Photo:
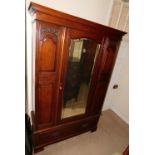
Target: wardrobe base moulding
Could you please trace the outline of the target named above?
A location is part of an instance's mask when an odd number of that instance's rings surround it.
[[[90,131],[91,132],[95,132],[97,128],[97,124],[99,119],[99,115],[95,115],[97,116],[90,116],[90,117],[75,121],[70,122],[63,124],[58,125],[50,128],[38,130],[33,132],[33,136],[34,150],[35,153],[43,150],[44,148],[44,146],[46,146],[50,144],[58,142],[66,139],[83,133],[86,132]]]

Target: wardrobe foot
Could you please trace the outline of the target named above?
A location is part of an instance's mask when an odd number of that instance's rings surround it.
[[[36,153],[44,150],[44,147],[40,147],[38,148],[34,148],[34,153]]]
[[[95,132],[97,129],[97,127],[95,127],[91,129],[91,132]]]

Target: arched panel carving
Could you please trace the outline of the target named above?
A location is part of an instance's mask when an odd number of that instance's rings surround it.
[[[58,32],[56,29],[52,28],[42,28],[40,33],[41,34],[40,39],[41,40],[42,40],[47,36],[51,36],[52,34],[52,38],[55,43],[57,42]]]
[[[40,71],[50,71],[54,72],[56,69],[56,47],[55,40],[52,36],[46,35],[41,42],[40,53],[39,55],[40,59]]]

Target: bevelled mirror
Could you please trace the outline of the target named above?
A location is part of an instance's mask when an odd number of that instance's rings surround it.
[[[81,38],[79,39],[71,39],[71,41],[69,49],[69,54],[68,61],[66,78],[64,90],[63,101],[62,114],[62,118],[65,118],[82,114],[84,114],[86,109],[87,99],[93,71],[94,63],[100,47],[100,44],[99,44],[93,40],[85,38]]]

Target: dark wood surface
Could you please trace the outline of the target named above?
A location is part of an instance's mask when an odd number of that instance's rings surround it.
[[[81,30],[84,31],[96,33],[97,32],[103,33],[104,35],[107,34],[116,36],[121,38],[127,32],[125,32],[106,26],[84,19],[70,15],[69,14],[58,11],[44,6],[31,2],[29,7],[29,11],[34,19],[36,19],[53,23],[61,25],[67,27],[74,28],[81,31]]]
[[[74,135],[77,135],[84,132],[91,130],[93,131],[95,127],[96,128],[99,117],[99,115],[97,115],[95,116],[86,118],[82,120],[78,120],[71,122],[70,122],[63,124],[58,125],[54,127],[43,129],[39,131],[39,130],[34,132],[34,136],[40,140],[38,141],[36,141],[36,148],[42,147],[52,143],[57,142],[64,139],[71,137]]]
[[[42,6],[35,3],[30,3],[29,10],[32,16],[33,24],[33,51],[35,66],[33,70],[35,73],[35,101],[34,105],[35,109],[32,113],[33,119],[33,140],[34,148],[35,152],[42,150],[44,146],[88,131],[95,131],[97,127],[97,123],[100,115],[103,103],[114,65],[119,47],[121,39],[125,32],[124,32],[105,26],[79,18]],[[61,119],[61,111],[64,103],[63,99],[64,89],[66,79],[67,69],[69,50],[71,39],[76,39],[79,38],[87,38],[93,40],[101,45],[99,53],[96,59],[89,91],[86,108],[86,112],[83,114],[63,119]],[[89,57],[92,55],[90,53]]]
[[[36,62],[36,90],[35,88],[36,94],[36,102],[35,106],[36,110],[35,113],[36,117],[37,129],[38,129],[50,126],[55,124],[55,108],[57,96],[58,91],[57,90],[59,86],[58,75],[59,77],[59,69],[62,51],[61,50],[63,45],[63,41],[62,39],[64,31],[64,28],[48,23],[44,22],[36,21],[37,25],[38,38],[36,39],[37,41]]]
[[[128,146],[123,153],[123,155],[129,155],[129,146]]]

